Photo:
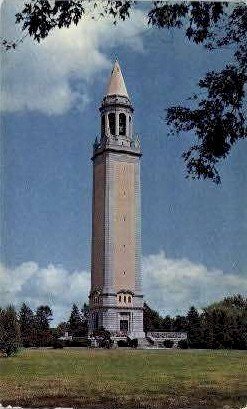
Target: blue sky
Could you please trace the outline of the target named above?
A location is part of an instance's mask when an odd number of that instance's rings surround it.
[[[2,94],[2,185],[3,197],[1,277],[3,303],[27,301],[34,307],[38,303],[49,302],[54,309],[56,321],[66,316],[72,302],[84,303],[89,288],[90,254],[92,167],[91,162],[92,144],[99,131],[99,107],[115,57],[119,58],[127,87],[135,109],[135,130],[140,136],[143,154],[142,163],[142,244],[144,285],[146,300],[163,314],[175,314],[185,312],[192,303],[199,308],[221,297],[238,292],[246,293],[246,165],[246,142],[238,144],[219,169],[223,182],[219,187],[207,181],[194,181],[185,179],[185,169],[181,154],[193,139],[191,134],[180,139],[168,137],[168,129],[164,120],[164,109],[174,104],[182,103],[195,92],[196,83],[205,72],[223,66],[231,50],[211,52],[184,40],[183,32],[149,29],[143,19],[143,11],[139,8],[134,13],[130,22],[113,26],[111,21],[85,21],[76,28],[57,30],[39,46],[28,39],[16,50],[3,56]],[[22,2],[11,0],[2,4],[1,15],[5,22],[3,26],[6,36],[18,36],[12,17]]]

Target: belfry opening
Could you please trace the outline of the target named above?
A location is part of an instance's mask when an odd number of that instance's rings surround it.
[[[92,158],[93,166],[92,230],[91,277],[91,289],[89,297],[90,314],[89,319],[89,331],[102,328],[114,334],[126,335],[132,338],[144,338],[143,325],[143,299],[141,273],[141,230],[140,165],[141,152],[139,138],[133,134],[133,115],[134,111],[118,61],[116,61],[110,76],[106,92],[99,108],[100,114],[101,132],[100,137],[95,139]]]

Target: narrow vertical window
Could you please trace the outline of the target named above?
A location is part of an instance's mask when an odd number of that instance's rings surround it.
[[[102,115],[101,120],[101,135],[104,136],[105,134],[105,115]]]
[[[128,303],[131,303],[131,296],[128,296]]]
[[[99,327],[99,317],[97,312],[95,315],[94,321],[94,325],[95,329],[98,329]]]
[[[126,296],[124,296],[124,303],[126,303]]]
[[[119,116],[119,134],[122,135],[126,135],[126,115],[124,113],[120,113]]]
[[[109,113],[108,117],[109,121],[109,126],[111,135],[115,135],[116,131],[115,117],[115,113]]]
[[[119,302],[121,302],[121,295],[119,295]]]

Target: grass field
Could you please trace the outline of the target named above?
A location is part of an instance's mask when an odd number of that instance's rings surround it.
[[[103,350],[69,349],[58,350],[46,349],[32,350],[24,350],[17,356],[9,358],[0,358],[0,402],[4,405],[18,405],[28,407],[46,407],[63,406],[81,408],[176,408],[220,408],[242,408],[247,402],[246,365],[246,353],[238,351],[212,351],[154,350],[150,351],[138,350]]]

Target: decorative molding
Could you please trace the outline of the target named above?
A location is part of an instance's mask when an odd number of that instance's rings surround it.
[[[101,155],[106,152],[111,152],[121,154],[127,154],[132,156],[141,157],[142,155],[142,153],[138,150],[140,149],[134,150],[133,151],[130,147],[129,151],[126,147],[119,146],[115,145],[117,146],[111,147],[107,146],[94,152],[93,156],[91,158],[92,161],[94,161],[96,157],[100,156]]]
[[[118,290],[116,294],[121,294],[119,293],[124,294],[129,294],[133,296],[134,296],[134,292],[130,290],[124,289],[120,289],[122,290]]]

